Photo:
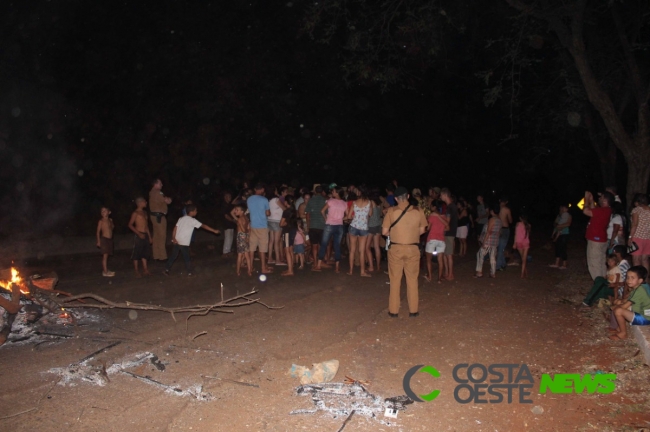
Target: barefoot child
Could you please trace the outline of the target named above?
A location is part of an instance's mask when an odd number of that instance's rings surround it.
[[[484,276],[482,271],[485,258],[489,253],[490,267],[490,278],[496,278],[496,258],[499,241],[500,232],[502,227],[502,222],[499,216],[500,209],[500,204],[495,204],[490,210],[490,218],[484,228],[479,240],[481,246],[477,254],[477,261],[475,278],[480,278]]]
[[[293,252],[295,256],[295,261],[300,263],[299,269],[303,270],[305,262],[305,242],[304,225],[302,219],[296,219],[297,226],[297,230],[294,242]]]
[[[615,300],[612,312],[617,324],[617,329],[610,328],[610,331],[615,334],[610,335],[610,339],[614,340],[627,338],[627,331],[626,322],[630,322],[633,325],[650,325],[650,287],[645,282],[647,278],[648,272],[643,266],[634,266],[627,271],[626,285],[632,290],[627,300]]]
[[[294,259],[293,250],[295,239],[297,232],[297,226],[296,222],[297,218],[297,213],[293,204],[293,198],[290,194],[285,197],[288,207],[283,211],[280,223],[281,230],[281,240],[284,248],[286,261],[288,266],[287,270],[281,273],[282,276],[293,276]]]
[[[164,273],[167,277],[174,262],[180,253],[182,254],[188,274],[188,276],[192,276],[189,248],[194,229],[202,228],[215,234],[219,235],[220,231],[212,228],[196,220],[195,217],[198,211],[194,204],[186,206],[187,215],[180,218],[174,228],[172,235],[172,242],[174,246],[172,253],[168,259]]]
[[[236,239],[236,244],[238,256],[237,259],[236,272],[239,277],[240,271],[243,264],[245,261],[248,271],[248,275],[252,276],[252,252],[250,252],[249,242],[250,232],[250,222],[242,204],[238,204],[233,207],[230,213],[231,216],[236,223],[237,234]]]
[[[131,259],[133,260],[136,277],[141,277],[138,267],[140,261],[142,262],[143,274],[149,277],[150,273],[148,270],[147,263],[152,257],[152,248],[151,250],[152,238],[149,228],[147,212],[143,209],[147,206],[147,201],[142,197],[135,198],[136,209],[132,214],[128,225],[129,229],[134,232],[134,244]]]
[[[530,244],[529,236],[531,227],[526,214],[522,213],[519,218],[520,219],[515,228],[515,236],[513,248],[518,251],[521,257],[521,279],[527,277],[527,257]]]
[[[101,207],[101,218],[98,223],[96,234],[97,240],[97,246],[100,250],[102,255],[103,276],[108,277],[113,277],[116,273],[108,270],[107,265],[108,256],[113,254],[113,236],[114,224],[112,218],[110,218],[111,211],[106,207]]]
[[[446,218],[440,214],[436,205],[433,202],[430,206],[431,212],[428,218],[429,232],[425,248],[426,256],[426,262],[428,273],[429,274],[424,276],[428,282],[432,282],[432,262],[433,256],[437,256],[438,266],[438,283],[441,283],[444,270],[444,262],[443,258],[445,250],[445,245],[444,232],[449,229],[449,224]]]

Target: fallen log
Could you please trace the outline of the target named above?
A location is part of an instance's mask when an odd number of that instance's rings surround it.
[[[142,303],[124,302],[114,302],[98,295],[91,293],[85,293],[63,298],[56,299],[61,307],[69,308],[126,309],[160,311],[167,312],[171,314],[182,313],[191,313],[193,314],[214,311],[225,313],[233,313],[233,311],[225,310],[220,310],[221,308],[245,306],[250,304],[257,303],[262,305],[269,309],[280,309],[284,307],[276,307],[268,305],[258,299],[248,297],[258,292],[254,288],[252,291],[223,300],[213,304],[201,305],[195,305],[176,307],[167,307],[160,305],[155,305]],[[93,299],[99,303],[88,303],[78,304],[73,302],[82,299]]]
[[[186,322],[186,331],[188,320],[193,316],[205,316],[211,312],[234,313],[234,311],[228,309],[257,303],[269,309],[282,309],[284,306],[276,307],[267,305],[258,298],[249,297],[257,292],[254,287],[250,292],[225,299],[223,297],[223,284],[221,284],[221,300],[213,304],[201,304],[177,307],[168,307],[143,303],[126,302],[115,302],[93,293],[84,293],[76,295],[54,289],[58,282],[58,275],[53,272],[45,275],[34,275],[27,278],[23,282],[10,284],[11,296],[10,301],[0,295],[0,306],[6,310],[8,318],[6,324],[0,331],[0,346],[6,341],[16,316],[21,308],[20,302],[21,294],[52,313],[63,312],[67,309],[80,308],[144,310],[165,312],[171,314],[172,319],[176,320],[175,314],[182,313],[187,313]],[[69,315],[76,328],[76,320],[74,314]],[[8,272],[0,269],[0,274]]]
[[[177,322],[175,314],[182,313],[188,313],[186,320],[186,332],[188,321],[192,316],[204,316],[211,312],[230,313],[235,313],[231,310],[225,310],[222,308],[231,308],[244,306],[257,303],[269,309],[282,309],[283,306],[277,307],[268,305],[258,299],[248,297],[258,292],[254,289],[247,293],[234,296],[228,299],[223,299],[217,303],[205,305],[195,305],[176,307],[167,307],[160,305],[156,305],[128,302],[114,302],[93,293],[85,293],[63,298],[52,299],[63,309],[82,308],[111,309],[124,309],[137,310],[160,311],[170,313],[172,319]],[[82,304],[74,303],[83,299],[91,299],[96,301],[96,303],[83,302]]]

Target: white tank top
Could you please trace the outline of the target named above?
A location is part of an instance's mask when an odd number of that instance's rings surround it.
[[[270,200],[269,205],[270,211],[270,215],[268,219],[269,220],[276,222],[280,222],[282,217],[283,209],[280,207],[279,202],[279,198],[275,197]]]

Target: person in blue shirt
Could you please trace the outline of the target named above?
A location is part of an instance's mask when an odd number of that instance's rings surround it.
[[[387,203],[392,207],[397,205],[394,194],[396,188],[394,184],[393,183],[389,183],[386,188],[386,192],[387,194],[386,199]]]
[[[272,270],[267,266],[266,255],[268,253],[269,241],[268,218],[270,214],[270,208],[268,199],[264,195],[265,189],[263,184],[259,183],[254,187],[255,193],[246,200],[251,222],[250,243],[250,252],[252,256],[257,248],[259,251],[262,273],[272,273]]]

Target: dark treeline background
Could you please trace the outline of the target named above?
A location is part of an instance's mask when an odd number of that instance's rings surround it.
[[[513,118],[511,106],[484,106],[484,84],[477,74],[494,62],[496,54],[478,48],[500,24],[490,15],[491,26],[477,21],[475,30],[451,38],[443,66],[427,69],[408,86],[397,85],[383,91],[368,83],[344,82],[340,64],[341,44],[319,44],[303,32],[306,2],[126,1],[36,0],[0,4],[0,235],[61,233],[67,235],[93,234],[101,204],[112,208],[118,232],[125,232],[134,197],[148,194],[153,177],[160,177],[177,204],[186,197],[192,197],[206,215],[213,213],[220,193],[257,180],[298,186],[324,182],[384,185],[394,178],[407,187],[447,186],[470,199],[476,194],[508,194],[514,208],[525,206],[538,216],[552,216],[561,201],[577,202],[585,188],[597,189],[601,184],[598,162],[583,128],[543,118],[533,109],[528,116]],[[523,95],[519,109],[542,106],[549,96],[535,92]],[[536,74],[521,78],[536,82],[553,79],[545,75],[541,64]],[[551,106],[546,113],[566,120],[569,110]],[[505,139],[513,133],[513,120],[517,123],[517,139]]]

